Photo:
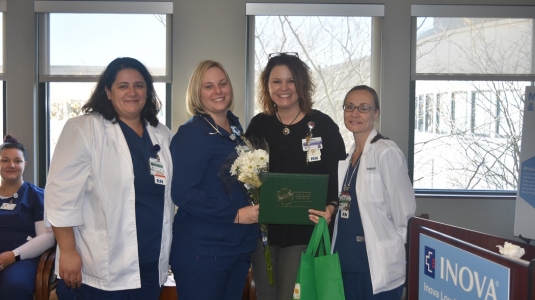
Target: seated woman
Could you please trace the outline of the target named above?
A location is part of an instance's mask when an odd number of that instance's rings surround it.
[[[44,194],[43,189],[24,181],[22,177],[26,164],[26,148],[8,134],[0,146],[0,295],[3,300],[18,300],[33,299],[35,284],[36,273],[40,255],[47,249],[54,245],[54,238],[51,228],[45,228],[43,217],[44,204],[43,199]]]

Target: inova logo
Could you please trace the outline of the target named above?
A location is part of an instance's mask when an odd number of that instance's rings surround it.
[[[473,270],[467,266],[461,265],[455,262],[453,263],[448,259],[440,256],[440,279],[444,280],[451,283],[455,286],[461,288],[464,292],[469,293],[475,292],[478,298],[497,300],[496,286],[499,284],[492,278],[482,275],[478,272]]]
[[[425,246],[424,257],[424,262],[423,266],[424,270],[424,274],[434,279],[435,277],[435,268],[436,270],[435,261],[435,249],[431,248],[432,247]]]

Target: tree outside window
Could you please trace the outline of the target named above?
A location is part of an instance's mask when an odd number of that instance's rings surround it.
[[[516,80],[507,80],[508,76],[533,74],[532,65],[532,55],[533,19],[449,18],[417,18],[418,25],[416,47],[416,73],[421,74],[420,79],[428,75],[444,75],[445,80],[416,80],[416,92],[414,146],[414,187],[422,189],[478,190],[495,191],[515,191],[518,184],[518,170],[525,87],[533,83]],[[477,80],[478,75],[496,75],[496,80]],[[458,78],[448,81],[448,76]],[[469,79],[458,80],[464,76]]]
[[[317,86],[313,96],[314,108],[326,113],[338,124],[347,147],[351,146],[354,138],[344,126],[342,105],[344,96],[351,87],[362,84],[370,85],[371,28],[371,17],[330,17],[308,16],[255,16],[255,85],[258,91],[258,79],[262,70],[268,62],[268,54],[278,52],[298,52],[299,56],[310,67]],[[255,114],[261,111],[256,100],[255,102]]]

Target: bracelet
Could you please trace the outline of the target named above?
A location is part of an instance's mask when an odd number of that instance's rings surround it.
[[[332,206],[336,209],[338,209],[339,205],[339,203],[334,201],[330,202],[326,205],[330,205]]]
[[[337,202],[332,201],[334,202],[330,202],[326,205],[328,206],[330,205],[334,207],[334,209],[333,214],[337,212],[339,205],[339,203]]]

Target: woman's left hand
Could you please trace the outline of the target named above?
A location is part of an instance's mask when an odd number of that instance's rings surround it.
[[[316,224],[319,222],[319,218],[320,216],[326,219],[327,224],[330,224],[331,218],[333,214],[334,210],[334,207],[330,205],[327,205],[325,211],[320,211],[312,209],[309,209],[308,212],[310,213],[309,218],[312,222]]]
[[[6,251],[0,254],[0,272],[10,265],[15,262],[15,253],[11,251]]]

